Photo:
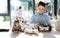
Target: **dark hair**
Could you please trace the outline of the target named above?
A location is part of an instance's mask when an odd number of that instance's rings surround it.
[[[38,3],[38,7],[39,6],[41,5],[45,7],[45,3],[41,1]]]
[[[20,9],[23,7],[19,6],[19,10]]]

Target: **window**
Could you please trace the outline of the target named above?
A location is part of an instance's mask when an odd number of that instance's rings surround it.
[[[10,0],[0,0],[0,29],[10,29]]]
[[[8,16],[0,16],[0,29],[10,29],[10,17]]]
[[[4,16],[9,15],[10,12],[9,7],[9,0],[0,0],[0,16]]]

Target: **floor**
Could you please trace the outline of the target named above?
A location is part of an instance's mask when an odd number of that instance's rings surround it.
[[[53,28],[54,29],[50,32],[39,32],[38,36],[34,34],[27,34],[20,32],[19,33],[13,32],[11,30],[8,32],[0,32],[0,38],[60,38],[60,32],[58,32]]]

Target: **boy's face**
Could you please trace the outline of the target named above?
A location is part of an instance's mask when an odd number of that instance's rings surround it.
[[[22,9],[19,9],[20,12],[22,12]]]
[[[24,11],[24,10],[23,6],[21,9],[19,9],[20,12]]]
[[[45,10],[45,7],[41,5],[39,6],[38,7],[38,13],[43,14]]]

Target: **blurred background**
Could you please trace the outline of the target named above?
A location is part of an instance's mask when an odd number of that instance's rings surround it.
[[[11,20],[12,22],[15,18],[15,14],[18,10],[19,5],[20,6],[23,6],[25,11],[29,12],[30,13],[35,14],[37,7],[38,2],[41,1],[45,2],[46,4],[46,9],[45,13],[46,13],[50,16],[51,20],[55,19],[57,19],[55,20],[60,19],[59,16],[60,18],[60,0],[0,0],[0,18],[1,20],[0,21],[4,21],[4,22],[8,21],[10,23]],[[10,27],[10,24],[9,25]]]
[[[49,15],[51,20],[51,22],[53,26],[53,28],[55,28],[55,24],[54,26],[55,21],[59,20],[60,18],[60,0],[0,0],[0,29],[4,29],[3,30],[7,29],[7,30],[11,29],[12,24],[15,19],[15,15],[18,10],[19,6],[23,6],[25,11],[29,13],[31,17],[34,13],[35,14],[37,7],[39,1],[42,1],[46,3],[46,9],[45,13]]]

